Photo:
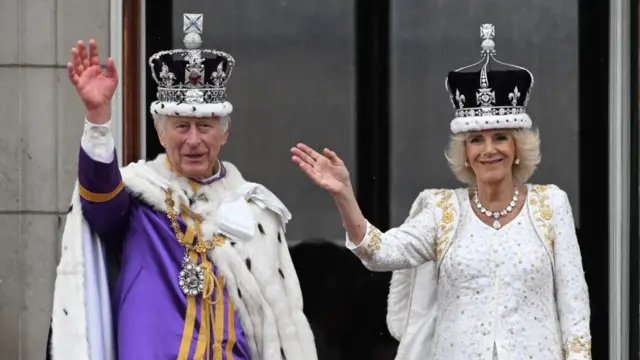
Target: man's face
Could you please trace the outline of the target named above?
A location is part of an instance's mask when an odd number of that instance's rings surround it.
[[[196,179],[203,179],[213,175],[213,170],[222,146],[226,143],[228,135],[228,129],[224,129],[219,118],[170,117],[156,124],[160,142],[165,149],[170,162],[176,172],[183,176]]]

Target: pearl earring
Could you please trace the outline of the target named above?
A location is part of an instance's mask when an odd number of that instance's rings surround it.
[[[466,160],[464,164],[466,168],[469,168],[470,166],[468,162]]]
[[[514,165],[519,165],[520,164],[520,160],[517,158],[516,158],[514,163],[516,164]]]

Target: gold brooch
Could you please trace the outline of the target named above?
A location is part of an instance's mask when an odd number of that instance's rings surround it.
[[[201,254],[206,252],[207,248],[207,246],[202,242],[198,242],[196,245],[194,250],[199,253]]]

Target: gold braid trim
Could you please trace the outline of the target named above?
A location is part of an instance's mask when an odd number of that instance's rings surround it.
[[[436,196],[441,196],[441,199],[435,204],[442,212],[438,235],[436,242],[436,258],[441,260],[443,253],[450,241],[450,236],[453,229],[453,224],[455,217],[454,205],[451,201],[453,191],[449,190],[440,190],[436,192]]]
[[[552,227],[550,223],[553,214],[548,202],[548,196],[547,191],[549,190],[549,186],[539,185],[535,185],[531,187],[531,197],[530,204],[533,208],[533,217],[543,231],[544,240],[547,244],[553,255],[554,253],[554,243]]]
[[[78,184],[79,195],[86,200],[96,203],[100,203],[107,202],[115,198],[124,188],[124,183],[120,182],[114,190],[108,193],[95,193],[90,191],[85,188],[80,184]]]

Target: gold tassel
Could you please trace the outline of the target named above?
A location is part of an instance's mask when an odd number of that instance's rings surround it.
[[[212,268],[212,264],[205,260],[199,266],[204,270],[204,274],[203,294],[203,298],[211,304],[217,303],[220,299],[216,298],[215,300],[211,300],[211,296],[213,295],[215,288],[220,286],[219,281],[213,273]]]

